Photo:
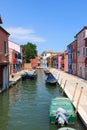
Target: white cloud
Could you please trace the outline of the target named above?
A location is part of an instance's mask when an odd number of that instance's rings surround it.
[[[35,32],[33,32],[35,31],[31,29],[27,29],[20,27],[16,27],[18,28],[9,27],[11,28],[7,28],[7,30],[10,34],[11,39],[14,39],[21,42],[45,42],[46,40],[44,38],[37,36]]]

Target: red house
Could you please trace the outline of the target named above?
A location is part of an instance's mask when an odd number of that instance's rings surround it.
[[[8,50],[8,40],[9,34],[5,29],[0,26],[0,92],[1,92],[7,88],[8,88],[9,78],[9,74],[8,67],[9,63]]]
[[[75,36],[77,44],[77,76],[78,76],[87,80],[87,26],[84,26]]]
[[[76,40],[72,42],[72,74],[77,75],[77,44]]]
[[[31,59],[31,67],[34,69],[38,68],[38,57],[33,58],[35,59]]]

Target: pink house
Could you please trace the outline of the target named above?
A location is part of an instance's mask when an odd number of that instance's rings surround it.
[[[64,53],[62,53],[58,55],[58,69],[63,70],[64,70]]]
[[[87,79],[87,26],[84,26],[82,30],[76,34],[75,39],[76,37],[77,43],[77,75],[85,79]]]
[[[12,74],[17,72],[21,70],[22,68],[22,61],[23,63],[22,59],[23,55],[22,57],[22,47],[18,44],[11,41],[8,42],[9,48],[9,73]]]

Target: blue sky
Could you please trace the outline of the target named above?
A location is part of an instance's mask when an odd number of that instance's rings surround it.
[[[87,0],[0,0],[0,14],[2,18],[3,22],[3,23],[1,26],[7,30],[10,34],[9,40],[10,40],[19,44],[26,44],[27,42],[31,42],[37,46],[38,54],[39,54],[46,50],[51,50],[57,52],[62,52],[66,50],[66,46],[72,42],[73,40],[74,42],[74,37],[83,27],[87,25]]]

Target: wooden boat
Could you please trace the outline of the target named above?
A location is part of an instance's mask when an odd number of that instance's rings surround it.
[[[35,70],[33,73],[29,73],[27,74],[27,78],[32,79],[36,79],[37,78],[37,74]]]
[[[76,121],[76,115],[74,109],[74,108],[71,102],[68,98],[64,97],[56,97],[51,100],[50,108],[49,112],[50,110],[50,122],[53,124],[57,123],[59,125],[74,124]],[[61,118],[62,120],[63,121],[60,120]],[[61,110],[58,110],[59,109]]]
[[[37,77],[37,72],[35,71],[28,71],[30,72],[25,72],[25,73],[21,75],[21,77],[23,80],[26,79],[36,79]]]
[[[56,78],[51,74],[49,74],[46,79],[46,83],[48,84],[55,85],[57,82]]]
[[[25,74],[21,74],[22,81],[23,79],[24,81],[27,77],[27,73],[23,73]]]
[[[44,68],[44,72],[46,75],[50,74],[50,72],[48,68]]]
[[[69,127],[63,127],[61,128],[57,129],[59,130],[76,130],[76,129]]]

